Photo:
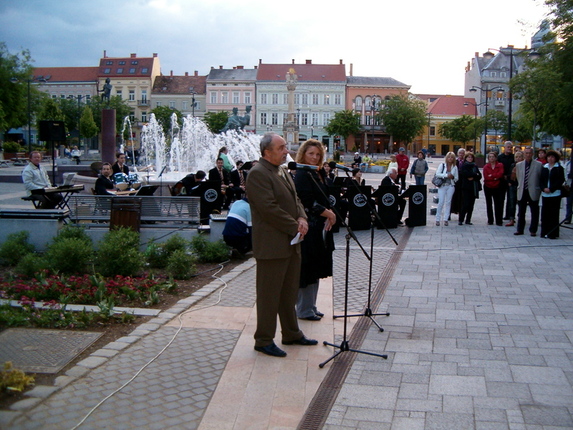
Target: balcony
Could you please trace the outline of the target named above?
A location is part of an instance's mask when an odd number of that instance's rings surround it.
[[[494,100],[494,106],[497,107],[501,107],[505,106],[505,100]]]
[[[137,105],[145,107],[150,105],[150,101],[147,99],[143,99],[141,100],[137,100]]]

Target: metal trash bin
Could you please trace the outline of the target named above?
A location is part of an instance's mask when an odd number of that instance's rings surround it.
[[[111,203],[110,230],[119,228],[120,227],[126,227],[138,232],[140,231],[142,198],[133,197],[115,197],[111,199]]]

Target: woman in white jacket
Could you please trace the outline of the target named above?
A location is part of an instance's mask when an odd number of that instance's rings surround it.
[[[458,170],[456,164],[456,155],[452,152],[448,152],[443,163],[441,163],[436,172],[436,176],[444,180],[443,184],[438,189],[439,202],[436,214],[436,226],[440,226],[440,222],[443,218],[444,225],[448,227],[448,221],[450,214],[452,198],[455,190],[455,184],[458,180]]]

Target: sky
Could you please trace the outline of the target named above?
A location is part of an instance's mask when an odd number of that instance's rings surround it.
[[[548,12],[543,0],[339,0],[248,0],[238,1],[224,0],[0,0],[0,42],[4,41],[12,55],[22,49],[29,49],[36,67],[98,66],[105,50],[109,57],[126,57],[133,53],[147,58],[157,52],[163,74],[182,75],[186,72],[207,75],[211,68],[243,66],[251,69],[259,63],[303,63],[310,59],[315,64],[338,64],[341,59],[346,66],[346,74],[356,76],[389,77],[411,86],[410,92],[417,94],[463,94],[465,68],[476,52],[509,45],[521,48],[531,45],[531,38]]]

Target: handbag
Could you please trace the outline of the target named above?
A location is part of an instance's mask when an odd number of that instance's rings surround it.
[[[445,180],[443,178],[439,177],[436,176],[437,172],[436,172],[433,177],[431,183],[432,181],[432,184],[439,188],[440,187],[444,184]],[[440,168],[443,172],[443,163],[442,165],[441,163]]]

